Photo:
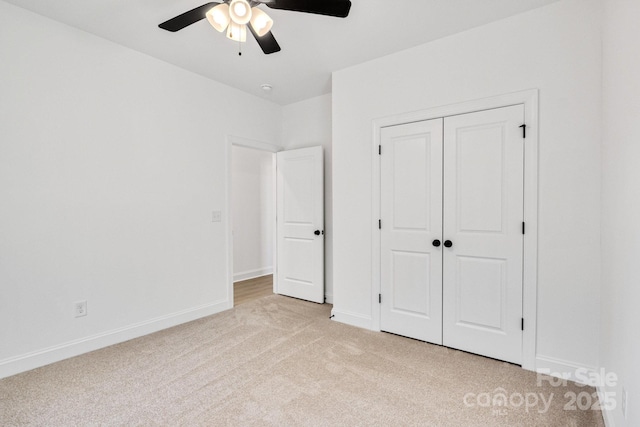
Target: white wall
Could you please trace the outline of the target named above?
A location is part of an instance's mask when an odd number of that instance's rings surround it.
[[[230,307],[227,282],[229,275],[226,224],[230,210],[226,205],[226,134],[271,142],[281,137],[281,107],[0,1],[0,326],[0,377]],[[88,317],[73,317],[73,302],[88,300]],[[211,210],[223,210],[223,223],[211,223]]]
[[[565,0],[542,8],[334,73],[333,78],[334,312],[337,320],[369,327],[372,315],[372,231],[377,225],[372,222],[372,121],[377,118],[536,88],[540,93],[539,161],[538,312],[537,361],[539,367],[598,367],[600,247],[600,224],[601,20],[600,0]]]
[[[602,151],[603,160],[602,235],[602,337],[601,366],[619,376],[618,384],[605,388],[609,392],[616,393],[617,407],[609,416],[615,426],[640,426],[640,335],[638,331],[640,299],[640,134],[639,124],[640,112],[640,2],[625,0],[605,0],[604,5],[604,93],[604,131]],[[626,421],[622,416],[622,387],[627,389],[629,407]]]
[[[273,154],[269,152],[237,146],[232,147],[232,202],[233,256],[234,282],[273,273],[273,250],[274,244],[273,227],[275,220],[275,209],[273,183],[274,176],[273,165]]]
[[[283,110],[283,136],[282,143],[286,149],[304,148],[319,145],[323,147],[324,155],[325,219],[325,295],[327,303],[333,303],[333,244],[334,238],[332,214],[333,210],[332,179],[332,134],[331,107],[332,101],[331,94],[328,94],[285,106]]]

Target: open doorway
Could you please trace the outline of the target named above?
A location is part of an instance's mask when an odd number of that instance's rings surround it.
[[[272,293],[320,303],[324,303],[324,234],[323,148],[319,146],[284,151],[278,146],[233,136],[227,136],[227,204],[229,211],[227,227],[227,240],[228,308],[234,307],[235,287],[245,285],[244,281],[272,275]],[[241,188],[244,182],[254,182],[252,189]],[[257,212],[258,216],[246,221],[245,215]],[[247,156],[251,158],[248,162],[241,160]],[[265,294],[258,292],[254,296],[259,297]],[[281,220],[277,228],[276,217]]]
[[[233,253],[232,262],[233,300],[234,306],[259,298],[273,294],[274,250],[275,216],[274,161],[272,152],[245,146],[231,144],[231,195],[231,233]]]

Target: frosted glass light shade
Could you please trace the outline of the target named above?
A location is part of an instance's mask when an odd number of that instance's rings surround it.
[[[229,13],[231,20],[237,24],[247,24],[250,20],[252,15],[252,11],[249,3],[245,0],[232,0],[229,6]]]
[[[240,42],[246,42],[246,34],[247,30],[245,25],[240,25],[232,21],[229,25],[227,29],[227,37],[232,40]]]
[[[273,20],[262,10],[256,7],[252,8],[252,16],[250,22],[251,25],[256,34],[261,37],[268,33],[271,29],[273,25]]]
[[[222,32],[226,29],[230,21],[229,9],[229,5],[225,3],[221,3],[208,11],[206,14],[206,17],[209,22],[217,31]]]

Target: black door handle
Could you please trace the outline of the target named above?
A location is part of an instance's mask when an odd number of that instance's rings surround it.
[[[449,240],[445,240],[444,245],[444,246],[448,248],[452,247],[453,243]]]
[[[320,230],[315,230],[314,233],[317,237],[319,235],[321,234]]]
[[[434,241],[433,239],[432,245],[435,247],[439,247],[441,244],[440,240],[436,239]]]

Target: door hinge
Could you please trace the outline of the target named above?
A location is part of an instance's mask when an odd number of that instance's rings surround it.
[[[379,294],[379,302],[381,305],[381,294]]]
[[[518,127],[522,128],[522,134],[523,139],[526,139],[526,124],[522,124],[522,125]]]
[[[525,222],[522,222],[522,233],[524,236],[525,232]]]
[[[524,318],[521,318],[521,330],[524,331]]]
[[[379,144],[378,149],[379,147],[378,154],[381,155],[381,145],[380,146]]]
[[[379,219],[379,224],[378,222],[379,228],[380,230],[381,228],[381,219]]]

